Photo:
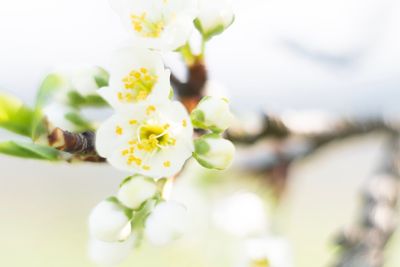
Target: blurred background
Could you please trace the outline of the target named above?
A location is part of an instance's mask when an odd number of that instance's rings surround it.
[[[207,65],[213,82],[219,84],[222,92],[230,97],[235,112],[242,118],[251,118],[262,112],[284,115],[310,112],[344,118],[366,118],[375,117],[396,118],[400,111],[400,2],[394,0],[235,0],[236,22],[227,32],[211,41],[207,50]],[[326,266],[334,260],[335,250],[334,237],[342,228],[355,222],[360,203],[359,192],[364,181],[378,169],[384,152],[385,135],[377,132],[329,144],[307,158],[291,163],[287,188],[278,205],[271,204],[268,185],[255,174],[244,176],[233,170],[220,174],[202,171],[193,163],[178,182],[175,197],[187,204],[197,222],[190,234],[169,248],[156,248],[145,245],[134,253],[124,265],[191,267],[237,267],[243,243],[234,230],[247,228],[246,222],[235,226],[220,223],[231,218],[237,220],[240,209],[235,201],[238,197],[251,207],[261,205],[253,213],[242,207],[254,221],[249,223],[252,228],[268,224],[276,239],[283,240],[286,263],[271,267],[295,267]],[[124,175],[107,166],[54,164],[16,159],[0,156],[0,266],[92,266],[87,257],[87,217],[92,207],[102,199],[113,194]],[[0,89],[13,94],[32,104],[41,81],[46,74],[55,70],[98,65],[107,67],[109,54],[128,37],[117,16],[110,8],[107,0],[1,0],[0,5]],[[388,267],[397,267],[400,263],[400,236],[394,236],[386,253]],[[229,205],[239,208],[221,219],[217,215],[229,209]],[[0,140],[8,140],[12,135],[0,130]],[[304,123],[310,123],[309,117],[303,117]],[[237,166],[242,163],[239,155]]]

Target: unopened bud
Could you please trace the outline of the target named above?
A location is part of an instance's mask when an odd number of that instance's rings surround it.
[[[232,162],[234,157],[235,149],[234,145],[230,141],[223,138],[216,134],[209,134],[203,136],[199,139],[195,140],[195,152],[194,156],[201,165],[206,168],[212,169],[223,170],[229,167]]]

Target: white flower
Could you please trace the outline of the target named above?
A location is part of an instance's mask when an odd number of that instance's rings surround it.
[[[232,162],[234,157],[235,149],[234,145],[229,141],[220,137],[219,135],[215,134],[209,134],[203,136],[195,141],[195,153],[194,155],[197,161],[204,167],[212,169],[223,170],[229,167]]]
[[[128,108],[118,112],[102,124],[97,132],[96,139],[96,148],[99,154],[107,159],[110,164],[118,169],[151,177],[155,179],[172,176],[179,172],[188,158],[191,157],[193,150],[193,128],[186,110],[181,103],[171,101],[156,106],[148,103],[143,103],[132,105]]]
[[[89,242],[89,258],[95,263],[101,266],[116,266],[123,262],[129,255],[132,251],[134,246],[135,238],[133,235],[129,239],[123,242],[113,242],[115,243],[105,242],[101,241],[94,238],[91,238]]]
[[[226,99],[207,96],[202,99],[194,111],[192,112],[191,117],[194,126],[199,128],[208,130],[209,129],[215,132],[222,132],[229,128],[233,121],[234,117],[230,111],[228,102]]]
[[[198,16],[196,22],[199,29],[205,36],[209,38],[216,34],[220,33],[227,28],[233,23],[235,17],[234,14],[231,1],[229,0],[199,0],[199,11]]]
[[[124,183],[121,187],[118,192],[117,198],[123,205],[132,209],[136,209],[140,207],[145,201],[154,196],[157,191],[157,186],[154,181],[148,178],[141,176],[134,176]]]
[[[245,241],[245,245],[243,263],[241,266],[246,267],[258,266],[263,267],[293,267],[293,263],[292,254],[290,247],[288,243],[285,239],[278,237],[264,237],[252,239]]]
[[[171,51],[176,49],[183,45],[188,39],[193,27],[193,22],[196,16],[197,8],[197,0],[110,0],[111,5],[121,17],[123,22],[132,34],[134,41],[148,48],[160,50]]]
[[[170,80],[170,70],[165,70],[163,61],[160,54],[140,47],[127,47],[117,50],[113,56],[110,68],[110,77],[109,86],[101,89],[98,92],[113,108],[118,109],[123,108],[128,105],[144,101],[160,102],[168,100],[171,91]]]
[[[145,230],[146,236],[151,243],[155,245],[165,245],[179,238],[186,232],[188,225],[188,221],[187,212],[186,208],[182,205],[178,203],[170,201],[162,203],[155,207],[153,211],[146,221]]]
[[[109,242],[115,242],[125,240],[130,236],[131,232],[131,225],[130,220],[124,212],[123,208],[119,205],[113,201],[105,200],[98,204],[93,210],[89,218],[89,231],[93,237],[102,241]]]

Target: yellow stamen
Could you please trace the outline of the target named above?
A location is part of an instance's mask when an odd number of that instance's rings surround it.
[[[165,165],[163,166],[167,168],[171,166],[171,162],[170,161],[166,161],[162,164]]]
[[[146,111],[146,114],[149,115],[154,112],[156,111],[156,107],[152,105],[148,106],[148,107]]]
[[[118,92],[118,100],[122,102],[135,102],[148,99],[147,98],[151,93],[154,87],[158,80],[158,76],[152,73],[153,72],[143,67],[138,70],[134,70],[130,71],[128,75],[123,78],[122,81],[124,85],[125,92]]]
[[[123,133],[123,128],[122,128],[119,126],[117,126],[115,131],[117,135],[122,135]]]
[[[149,171],[147,170],[151,170],[151,167],[146,165],[142,167],[143,169]]]
[[[165,22],[162,20],[156,21],[152,21],[147,18],[147,14],[145,13],[140,14],[142,15],[138,15],[132,14],[130,18],[131,18],[131,22],[134,30],[141,36],[147,38],[156,38],[160,37],[162,32],[163,32],[165,26]]]

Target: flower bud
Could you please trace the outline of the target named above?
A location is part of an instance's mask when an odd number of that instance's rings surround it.
[[[196,108],[191,115],[192,122],[195,127],[203,129],[210,130],[217,133],[222,132],[229,128],[234,118],[230,111],[228,102],[226,99],[207,96],[202,99]]]
[[[82,96],[92,95],[96,94],[97,89],[101,88],[108,85],[109,75],[105,70],[99,67],[92,67],[90,68],[83,68],[72,72],[69,76],[72,89],[78,92]]]
[[[171,201],[162,203],[155,207],[153,211],[146,221],[145,230],[146,236],[151,243],[155,245],[165,245],[181,237],[186,231],[188,224],[187,210],[184,206],[175,202]]]
[[[131,232],[131,226],[130,219],[125,212],[124,208],[119,205],[115,200],[105,200],[98,204],[93,210],[89,218],[89,230],[92,236],[102,241],[109,242],[115,242],[125,240],[130,236]]]
[[[232,7],[231,1],[227,0],[199,0],[199,11],[198,16],[195,22],[197,28],[203,35],[206,39],[210,39],[212,37],[221,33],[226,29],[233,23],[234,19],[234,15]]]
[[[124,182],[118,192],[117,198],[123,205],[127,207],[132,209],[136,209],[140,207],[145,201],[154,196],[157,190],[157,186],[154,181],[150,179],[143,176],[135,176]]]
[[[103,266],[115,266],[123,262],[129,255],[134,247],[135,237],[131,236],[132,237],[123,242],[116,242],[112,243],[108,242],[104,242],[93,238],[89,241],[89,257],[92,261],[98,265]]]
[[[195,151],[194,156],[196,159],[203,167],[211,169],[223,170],[229,167],[232,162],[234,157],[235,149],[234,145],[229,141],[223,138],[216,134],[209,134],[203,136],[199,139],[195,140]]]

